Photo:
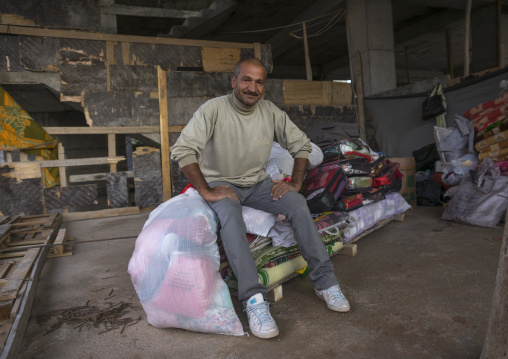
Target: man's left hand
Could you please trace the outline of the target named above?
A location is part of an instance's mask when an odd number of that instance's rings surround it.
[[[296,191],[297,193],[300,189],[300,187],[296,183],[279,181],[280,180],[273,180],[272,183],[275,183],[274,184],[271,190],[271,195],[274,201],[276,201],[283,197],[286,194],[291,191]]]

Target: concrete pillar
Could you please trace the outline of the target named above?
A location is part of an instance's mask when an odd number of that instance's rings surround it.
[[[351,73],[354,81],[354,72],[355,55],[357,51],[360,51],[362,62],[363,88],[364,96],[368,96],[396,88],[396,73],[393,28],[392,11],[392,0],[348,0],[346,4],[346,20],[349,55],[351,67]]]
[[[473,11],[471,15],[471,34],[472,42],[471,47],[472,51],[471,62],[471,69],[470,73],[473,73],[493,68],[498,66],[498,38],[496,16],[496,8],[495,3]]]

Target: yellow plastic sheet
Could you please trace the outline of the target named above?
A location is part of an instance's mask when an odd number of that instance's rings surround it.
[[[29,154],[34,154],[42,157],[46,160],[51,160],[58,159],[57,152],[57,140],[45,132],[17,102],[0,85],[0,150],[9,151],[15,151],[19,150]],[[44,168],[45,180],[45,187],[59,186],[59,173],[58,168]]]

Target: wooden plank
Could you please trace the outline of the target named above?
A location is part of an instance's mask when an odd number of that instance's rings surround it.
[[[5,301],[9,301],[16,298],[18,292],[21,286],[27,275],[30,271],[39,253],[40,248],[33,248],[27,250],[25,255],[23,259],[17,266],[13,271],[12,275],[9,278],[8,282],[4,285],[0,291],[0,319],[6,319],[7,316],[4,315],[4,311],[6,307],[9,307],[9,314],[12,307],[12,303],[5,303]]]
[[[0,244],[7,243],[9,243],[11,234],[11,229],[13,225],[11,224],[2,224],[4,225],[0,225]]]
[[[111,91],[111,66],[115,64],[115,59],[114,52],[115,42],[109,41],[107,41],[106,44],[106,89],[107,91]]]
[[[0,224],[4,224],[8,222],[10,218],[9,216],[0,216]]]
[[[116,157],[116,134],[108,134],[108,156],[109,158]],[[115,163],[111,163],[110,166],[110,172],[116,172],[117,168],[117,164]]]
[[[8,262],[0,265],[0,278],[5,278],[7,274],[13,266],[14,262]]]
[[[214,48],[222,48],[226,47],[235,48],[253,48],[253,44],[249,43],[236,43],[200,40],[185,39],[158,37],[138,36],[130,35],[110,34],[94,32],[88,32],[69,30],[57,30],[42,28],[34,28],[6,25],[0,25],[0,33],[16,35],[24,35],[42,37],[78,39],[102,41],[107,41],[150,44],[156,44],[203,47],[204,46]]]
[[[67,186],[67,181],[66,168],[64,167],[59,167],[60,182],[60,186],[65,187]],[[60,160],[64,160],[65,158],[65,153],[64,148],[61,142],[59,142],[58,145],[58,159]]]
[[[27,287],[28,283],[26,280],[22,285],[16,298],[13,304],[9,317],[13,323],[18,313],[24,295]]]
[[[72,183],[84,182],[103,181],[108,180],[107,175],[108,177],[108,173],[97,173],[95,174],[73,175],[69,176],[69,181]],[[134,176],[134,172],[132,171],[126,171],[124,172],[117,172],[120,173],[125,173],[126,178],[133,178]]]
[[[306,25],[306,24],[305,20],[302,24],[303,31],[304,45],[305,60],[306,68],[306,77],[307,81],[312,81],[312,71],[309,54],[308,43]]]
[[[13,227],[19,227],[32,226],[36,226],[47,223],[46,222],[46,220],[41,220],[37,221],[21,222],[12,224]]]
[[[340,255],[344,255],[353,257],[357,255],[357,245],[353,243],[348,243],[344,245],[339,252]]]
[[[140,134],[159,133],[161,127],[157,126],[136,126],[114,127],[42,127],[46,132],[52,135],[59,135],[82,134]]]
[[[352,93],[351,86],[346,83],[314,81],[293,80],[283,80],[283,92],[284,104],[289,105],[325,105],[344,106],[351,105],[352,97]]]
[[[261,44],[259,43],[254,43],[254,57],[262,61]]]
[[[53,248],[53,252],[56,254],[63,254],[64,250],[64,246],[63,244],[66,238],[66,230],[67,229],[63,228],[59,230],[56,238],[53,244],[55,245],[51,248]]]
[[[90,184],[88,185],[80,185],[68,187],[53,187],[44,189],[44,197],[46,209],[50,210],[55,209],[78,207],[81,207],[98,204],[98,199],[97,184]]]
[[[215,48],[203,47],[201,51],[202,55],[203,63],[203,67],[204,71],[209,72],[233,72],[236,64],[241,58],[241,52],[239,48],[233,48],[229,47],[221,48]]]
[[[126,215],[137,214],[139,213],[139,207],[135,207],[117,208],[111,209],[107,209],[95,211],[82,212],[64,213],[63,216],[64,221],[80,220],[85,219],[101,218]]]
[[[159,100],[160,122],[161,151],[162,183],[162,189],[163,201],[166,201],[171,198],[171,182],[170,159],[169,136],[168,128],[169,124],[167,94],[167,73],[159,65],[157,69],[158,73],[158,82]]]
[[[283,297],[283,292],[282,285],[279,285],[269,291],[267,295],[267,300],[274,303],[282,299]]]
[[[33,268],[30,274],[30,281],[27,282],[27,287],[17,315],[8,336],[0,356],[1,359],[8,358],[16,358],[23,339],[24,334],[28,321],[35,292],[41,271],[49,249],[49,247],[42,247],[33,265]],[[50,231],[46,238],[46,244],[51,243],[54,239],[58,230],[55,228]],[[4,341],[0,339],[0,343],[4,343]]]
[[[19,180],[34,178],[41,178],[41,173],[39,164],[35,162],[13,162],[4,164],[12,170],[10,171],[6,170],[1,172],[1,176],[5,178],[13,178]]]
[[[45,168],[52,167],[73,166],[77,166],[94,165],[116,163],[125,160],[125,157],[121,156],[117,156],[111,158],[107,157],[89,158],[76,159],[54,160],[49,160],[39,161],[35,163],[41,166],[39,167]],[[15,163],[6,163],[7,167],[12,165]]]

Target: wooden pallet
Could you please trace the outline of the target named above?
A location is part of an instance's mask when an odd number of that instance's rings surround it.
[[[355,237],[347,243],[338,251],[332,254],[332,256],[338,254],[350,256],[356,256],[357,252],[357,246],[355,242],[367,235],[379,229],[389,223],[393,221],[400,222],[404,222],[404,213],[398,214],[378,222],[374,226]],[[268,286],[269,291],[267,297],[269,301],[275,302],[283,298],[282,291],[282,284],[287,281],[297,276],[299,273],[293,273],[279,281]]]
[[[1,352],[0,358],[15,358],[20,347],[29,316],[39,276],[50,248],[49,244],[53,243],[61,226],[62,218],[58,212],[54,214],[33,216],[16,216],[5,221],[0,230],[0,348]]]

